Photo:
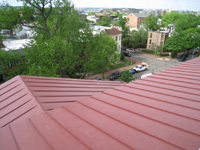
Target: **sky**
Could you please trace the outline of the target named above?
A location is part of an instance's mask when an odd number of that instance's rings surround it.
[[[200,0],[70,0],[74,3],[75,7],[94,7],[113,8],[132,8],[151,9],[166,9],[181,10],[200,11]],[[8,3],[13,6],[19,6],[23,4],[19,2],[16,1],[18,0],[7,0]],[[0,4],[1,3],[5,0],[0,0]]]

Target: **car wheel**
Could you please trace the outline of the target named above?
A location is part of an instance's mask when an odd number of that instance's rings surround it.
[[[147,70],[147,68],[144,69]]]

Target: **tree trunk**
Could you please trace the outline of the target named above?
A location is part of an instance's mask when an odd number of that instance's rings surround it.
[[[61,78],[65,78],[65,70],[60,70],[60,74]]]

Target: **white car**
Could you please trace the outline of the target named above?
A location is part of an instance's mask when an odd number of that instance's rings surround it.
[[[142,75],[141,78],[141,79],[146,77],[152,75],[152,73],[146,73]]]
[[[147,70],[148,66],[149,65],[143,65],[145,64],[141,65],[138,65],[134,68],[132,69],[135,70],[136,72],[140,72],[146,70]]]
[[[130,49],[127,49],[127,51],[134,53],[136,52],[136,50],[132,48],[128,48]]]

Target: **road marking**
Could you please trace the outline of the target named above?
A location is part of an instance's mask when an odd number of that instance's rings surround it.
[[[156,59],[160,60],[164,60],[161,58],[156,58]]]

